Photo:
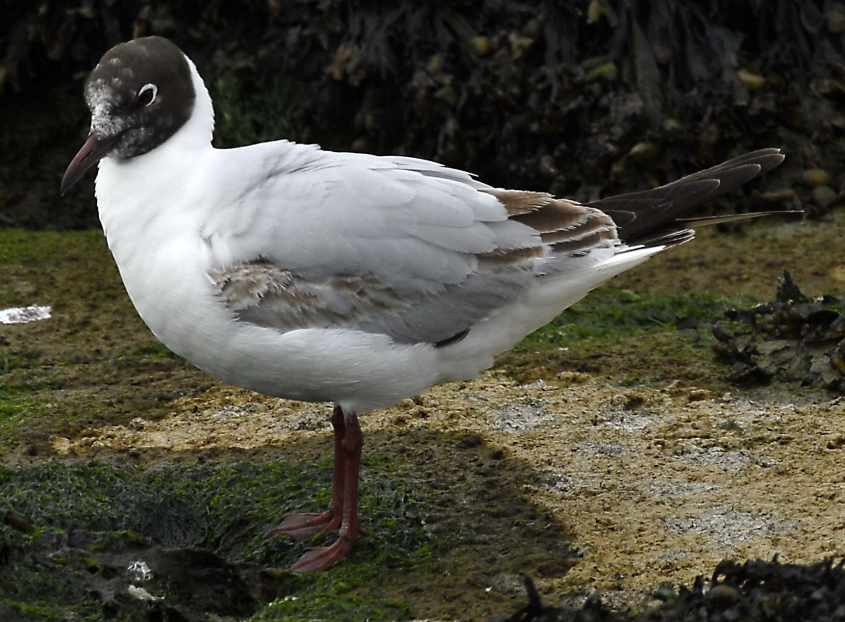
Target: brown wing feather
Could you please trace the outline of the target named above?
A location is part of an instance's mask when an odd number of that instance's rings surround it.
[[[559,253],[582,254],[594,248],[602,248],[615,245],[618,240],[615,223],[608,215],[597,209],[566,199],[557,199],[547,193],[507,190],[489,190],[504,205],[509,215],[510,219],[530,227],[538,232],[543,244],[552,246],[553,251]]]

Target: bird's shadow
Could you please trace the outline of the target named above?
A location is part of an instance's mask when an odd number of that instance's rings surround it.
[[[529,491],[543,484],[533,468],[475,434],[434,432],[417,428],[400,431],[374,431],[367,434],[361,481],[361,518],[367,534],[348,559],[325,573],[298,576],[286,570],[308,547],[331,541],[329,533],[302,543],[269,534],[286,512],[325,510],[330,496],[331,435],[292,437],[280,445],[247,450],[141,451],[128,465],[125,453],[101,453],[95,460],[41,463],[7,472],[0,480],[1,510],[22,518],[32,530],[3,526],[7,544],[4,564],[0,559],[0,591],[11,586],[20,602],[46,599],[60,608],[97,608],[119,617],[140,607],[166,609],[174,619],[205,619],[208,614],[247,616],[271,603],[298,615],[402,618],[407,615],[455,619],[477,619],[509,612],[524,601],[521,573],[539,577],[562,577],[579,559],[565,526],[529,499]],[[126,570],[137,561],[148,566],[151,577],[146,579]],[[54,563],[58,551],[62,551],[62,564]]]

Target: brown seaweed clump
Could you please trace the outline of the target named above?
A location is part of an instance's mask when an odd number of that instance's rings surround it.
[[[501,622],[774,622],[822,622],[845,619],[845,559],[835,565],[831,559],[809,564],[781,564],[776,557],[770,561],[752,560],[741,563],[726,559],[717,565],[710,580],[706,582],[700,575],[690,588],[683,587],[677,592],[655,594],[665,602],[640,614],[612,612],[594,596],[589,598],[580,609],[547,607],[543,605],[530,579],[526,578],[529,604],[508,618],[500,618]]]
[[[797,286],[786,271],[780,278],[775,300],[749,309],[732,309],[725,313],[727,322],[717,322],[712,329],[717,341],[714,348],[718,357],[733,366],[730,376],[733,381],[744,384],[769,382],[773,379],[798,382],[805,386],[816,386],[839,392],[845,391],[845,317],[842,300],[830,295],[810,299]]]

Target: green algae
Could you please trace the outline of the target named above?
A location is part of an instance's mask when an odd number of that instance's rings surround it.
[[[18,619],[31,620],[34,622],[59,622],[67,619],[65,613],[62,609],[46,603],[40,602],[21,602],[0,597],[0,607],[6,607],[12,620]],[[1,608],[0,613],[4,613]]]
[[[125,562],[129,557],[160,559],[163,551],[212,551],[212,560],[224,560],[241,578],[256,574],[259,567],[286,567],[302,553],[306,545],[267,534],[289,505],[300,502],[303,488],[324,488],[328,465],[299,466],[277,461],[259,464],[240,462],[182,465],[146,471],[137,468],[97,463],[70,465],[49,462],[21,469],[0,469],[0,516],[12,511],[35,526],[27,535],[5,525],[0,526],[0,547],[7,552],[0,568],[0,602],[19,609],[72,612],[93,619],[114,605],[104,594],[127,589]],[[361,589],[387,564],[396,567],[421,557],[416,552],[431,540],[421,527],[413,502],[397,506],[393,501],[410,495],[376,474],[376,484],[362,494],[361,510],[374,519],[368,524],[374,535],[339,573],[304,578],[280,571],[279,581],[265,580],[266,586],[300,595],[295,602],[309,603],[321,610],[376,610]],[[186,553],[175,558],[186,561],[183,568],[172,562],[151,565],[167,575],[144,586],[152,593],[164,595],[177,610],[182,608],[179,586],[187,582],[183,576],[202,571],[203,555]],[[210,601],[192,603],[198,615],[202,610],[226,614],[226,603]],[[259,607],[260,595],[247,591],[248,603],[236,612],[244,614]],[[401,518],[402,529],[384,528],[381,517]],[[288,605],[274,608],[274,612],[291,610]],[[383,495],[383,487],[392,488],[393,494]]]
[[[381,602],[373,603],[357,597],[335,592],[327,592],[318,594],[311,594],[301,597],[289,597],[272,602],[249,620],[253,622],[294,622],[304,620],[409,620],[413,618],[408,607],[399,602]],[[372,575],[369,579],[378,580],[378,573]]]
[[[736,302],[731,298],[703,294],[679,294],[673,295],[640,293],[608,286],[595,291],[582,301],[564,312],[552,322],[527,338],[519,347],[532,347],[540,343],[551,345],[572,345],[580,340],[599,339],[609,340],[661,330],[691,328],[718,318],[724,311]]]
[[[311,511],[323,508],[331,469],[328,462],[296,463],[264,455],[209,463],[194,458],[146,469],[120,461],[71,464],[49,461],[18,468],[0,468],[0,519],[13,513],[18,519],[0,521],[0,604],[20,610],[42,608],[46,620],[53,610],[84,620],[137,619],[149,607],[192,621],[210,614],[241,617],[255,615],[257,620],[320,619],[404,619],[432,610],[431,599],[453,598],[455,611],[467,611],[472,586],[489,580],[489,563],[503,539],[520,553],[497,568],[538,564],[551,567],[561,559],[560,534],[555,530],[526,527],[514,533],[512,524],[528,525],[538,517],[535,509],[520,498],[518,481],[529,481],[531,475],[516,463],[503,470],[494,469],[482,450],[465,452],[466,468],[441,476],[441,483],[429,489],[419,485],[420,478],[435,479],[439,467],[430,465],[432,448],[445,455],[455,452],[456,439],[427,436],[424,453],[400,461],[383,451],[377,434],[371,460],[365,459],[360,505],[367,536],[345,562],[328,573],[296,575],[284,570],[310,546],[325,544],[335,536],[322,534],[303,544],[269,534],[285,512],[302,509]],[[475,518],[446,515],[443,510],[467,503],[492,508],[497,520],[484,519],[489,544],[473,543]],[[161,601],[146,604],[127,596],[132,579],[126,571],[133,560],[145,560],[153,570],[153,580],[138,584]],[[470,478],[475,470],[485,474],[483,479]],[[491,598],[486,606],[508,602]],[[436,528],[441,520],[453,521]]]
[[[709,387],[725,388],[724,371],[716,362],[711,350],[714,341],[709,326],[741,299],[704,293],[666,294],[636,293],[626,289],[604,287],[592,293],[582,301],[565,311],[551,323],[528,336],[512,351],[499,358],[498,365],[520,380],[554,379],[562,372],[573,371],[594,373],[608,377],[623,385],[679,380]]]

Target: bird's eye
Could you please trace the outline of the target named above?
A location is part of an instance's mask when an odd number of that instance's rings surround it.
[[[157,97],[158,87],[151,83],[147,83],[138,91],[137,100],[142,106],[149,106],[154,103]]]

